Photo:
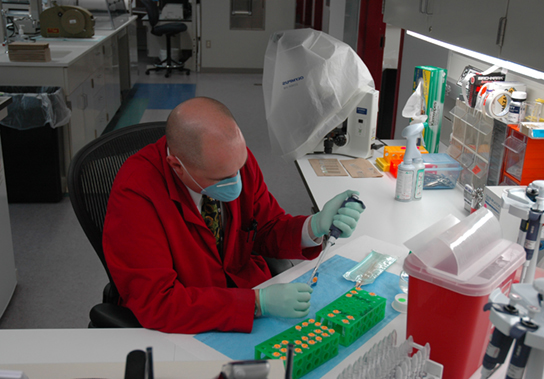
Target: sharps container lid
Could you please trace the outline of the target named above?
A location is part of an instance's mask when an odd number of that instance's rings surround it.
[[[525,261],[525,253],[523,248],[517,244],[502,238],[499,222],[487,208],[482,208],[461,221],[450,215],[424,231],[404,244],[413,252],[404,260],[404,270],[410,275],[419,279],[467,296],[481,296],[490,294],[497,287]]]

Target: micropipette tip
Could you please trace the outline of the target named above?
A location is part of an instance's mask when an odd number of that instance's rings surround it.
[[[317,284],[318,280],[319,272],[316,272],[314,276],[313,274],[310,278],[310,279],[307,284],[312,287],[313,287]]]

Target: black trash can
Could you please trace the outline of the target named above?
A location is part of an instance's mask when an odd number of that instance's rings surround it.
[[[61,201],[63,195],[62,181],[63,145],[63,133],[62,126],[69,122],[71,113],[64,100],[62,88],[58,87],[0,86],[0,93],[13,99],[7,109],[9,114],[0,122],[0,131],[8,200],[9,203],[49,203]]]

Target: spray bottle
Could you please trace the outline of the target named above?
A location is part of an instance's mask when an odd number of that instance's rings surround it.
[[[417,139],[421,134],[424,127],[424,123],[415,123],[408,125],[403,131],[401,135],[407,139],[406,149],[403,162],[398,167],[397,179],[395,197],[396,200],[406,202],[416,199],[420,200],[423,186],[424,174],[424,165],[422,161],[421,154],[417,147]]]

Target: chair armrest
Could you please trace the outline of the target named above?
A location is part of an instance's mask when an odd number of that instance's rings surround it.
[[[119,305],[113,304],[102,303],[94,306],[90,312],[90,317],[91,321],[88,328],[141,328],[141,325],[130,309]]]

